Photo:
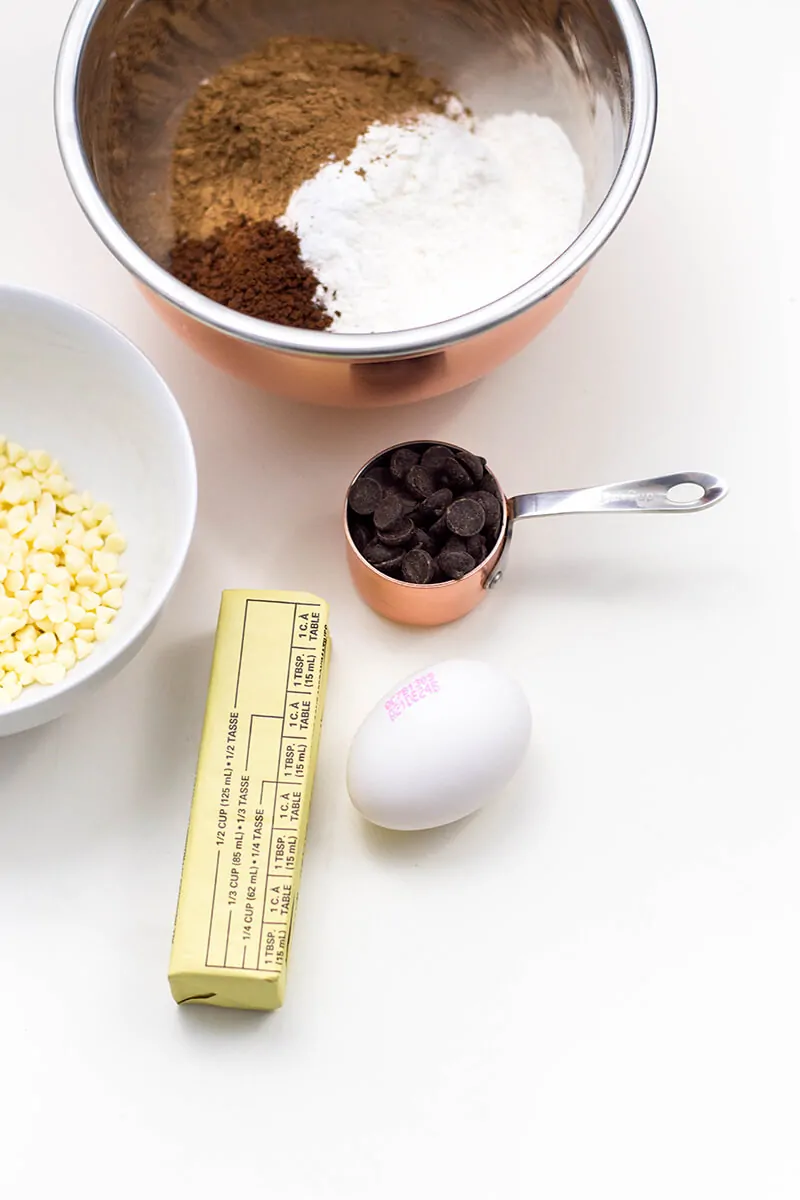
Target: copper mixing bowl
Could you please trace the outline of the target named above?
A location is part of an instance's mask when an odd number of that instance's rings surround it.
[[[634,0],[335,0],[294,0],[290,3],[237,0],[78,0],[63,38],[56,74],[55,105],[58,142],[69,180],[91,224],[114,255],[137,278],[164,320],[212,363],[269,391],[317,404],[362,407],[407,403],[445,392],[478,379],[525,346],[568,301],[585,268],[622,219],[641,181],[651,151],[656,115],[656,74],[648,35]],[[583,162],[587,191],[582,232],[555,262],[516,290],[479,309],[433,325],[388,333],[342,334],[291,329],[245,316],[207,299],[176,280],[165,268],[172,236],[169,195],[170,149],[184,105],[204,78],[273,35],[308,34],[360,41],[413,54],[425,69],[465,96],[478,114],[525,109],[555,118],[566,131]]]

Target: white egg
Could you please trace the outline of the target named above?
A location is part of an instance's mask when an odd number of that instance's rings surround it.
[[[348,762],[347,781],[351,801],[363,816],[376,825],[395,830],[420,830],[444,825],[474,813],[503,789],[519,768],[531,736],[531,716],[528,702],[519,685],[504,672],[485,662],[450,659],[408,677],[388,692],[367,717],[353,739]]]

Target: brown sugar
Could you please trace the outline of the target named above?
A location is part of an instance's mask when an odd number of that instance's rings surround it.
[[[172,214],[177,235],[205,239],[241,215],[259,222],[282,216],[292,192],[330,159],[345,160],[371,122],[391,123],[423,111],[443,111],[451,94],[438,82],[421,74],[413,58],[394,53],[385,53],[360,44],[301,37],[270,38],[263,48],[222,69],[199,89],[190,102],[180,124],[173,153]]]
[[[211,299],[241,313],[278,324],[314,330],[325,330],[333,320],[316,298],[319,284],[313,273],[301,260],[299,242],[296,234],[272,221],[254,221],[242,216],[205,239],[197,239],[182,235],[176,241],[171,251],[170,271],[182,282]]]

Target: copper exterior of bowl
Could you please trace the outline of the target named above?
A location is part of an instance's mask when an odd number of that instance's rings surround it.
[[[649,158],[656,120],[656,79],[650,41],[634,0],[402,0],[379,6],[368,0],[293,0],[292,4],[225,0],[78,0],[62,40],[55,82],[56,131],[65,170],[78,200],[102,241],[140,283],[167,324],[218,367],[267,390],[299,400],[332,406],[371,407],[416,401],[454,389],[481,376],[523,348],[564,306],[589,262],[619,224],[637,190]],[[525,109],[554,117],[565,129],[582,161],[588,190],[583,227],[574,242],[547,268],[509,294],[477,310],[434,325],[386,333],[352,334],[297,330],[257,320],[217,304],[177,281],[166,268],[173,235],[169,200],[171,147],[183,107],[205,77],[272,36],[288,34],[357,40],[414,54],[423,67],[469,98],[477,113]]]
[[[378,614],[396,623],[430,627],[450,623],[464,617],[475,608],[488,593],[487,584],[494,574],[509,536],[509,507],[507,498],[500,488],[493,471],[488,470],[502,494],[503,522],[494,548],[484,561],[474,570],[459,580],[427,585],[411,584],[384,574],[367,562],[357,549],[350,535],[347,498],[344,505],[343,521],[347,560],[352,580],[361,598]],[[359,469],[348,488],[365,472],[402,445],[428,446],[444,445],[455,452],[464,449],[454,444],[418,439],[387,448],[374,456]]]
[[[290,399],[332,407],[372,408],[412,403],[453,390],[479,379],[521,350],[561,311],[583,276],[578,274],[539,304],[495,328],[443,349],[414,357],[355,362],[310,355],[291,355],[266,346],[236,339],[178,309],[147,287],[143,293],[168,326],[211,363],[241,380]]]
[[[481,566],[463,579],[446,583],[423,586],[410,584],[383,575],[363,559],[347,534],[347,557],[352,580],[361,598],[378,614],[396,623],[414,626],[432,627],[450,623],[464,617],[476,607],[487,594],[486,583],[497,564],[502,553],[504,536]]]

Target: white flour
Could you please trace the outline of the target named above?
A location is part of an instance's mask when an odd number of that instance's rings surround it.
[[[498,299],[534,276],[566,249],[579,231],[584,197],[582,165],[561,127],[548,118],[520,112],[470,123],[438,115],[423,115],[405,127],[375,124],[363,135],[347,163],[329,163],[294,192],[282,222],[299,234],[303,256],[326,291],[319,297],[334,316],[334,332],[382,332],[419,326],[454,317]]]

